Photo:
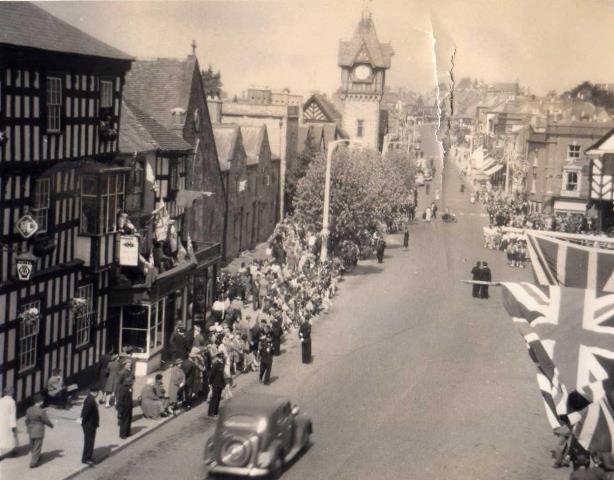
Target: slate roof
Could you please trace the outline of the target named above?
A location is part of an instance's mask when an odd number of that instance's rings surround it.
[[[0,44],[5,44],[39,49],[48,51],[72,53],[76,54],[123,60],[133,60],[132,57],[117,49],[108,45],[58,18],[43,9],[29,2],[4,2],[0,3]]]
[[[259,157],[262,147],[262,145],[265,140],[267,134],[267,130],[265,124],[260,126],[241,126],[241,134],[247,159],[247,165],[250,166],[255,165],[259,163]],[[299,136],[300,134],[300,126],[299,128]]]
[[[196,57],[191,55],[184,59],[174,59],[166,58],[150,60],[138,60],[133,63],[131,69],[126,76],[126,80],[123,92],[124,96],[131,104],[140,109],[166,128],[172,130],[177,128],[172,112],[176,108],[187,110],[189,101],[192,82],[196,65]]]
[[[126,153],[152,151],[152,150],[175,151],[192,151],[192,146],[173,132],[168,130],[141,110],[125,101],[122,102],[120,135],[119,140],[120,151]]]
[[[240,137],[240,131],[238,126],[233,124],[215,124],[213,127],[213,132],[221,171],[226,172],[231,169],[232,162],[238,141]]]
[[[392,55],[394,55],[394,51],[389,43],[385,44],[379,42],[372,19],[368,16],[361,19],[356,28],[352,40],[348,41],[340,41],[338,56],[338,65],[344,67],[350,67],[354,65],[356,58],[364,45],[367,51],[371,65],[377,68],[390,68]]]

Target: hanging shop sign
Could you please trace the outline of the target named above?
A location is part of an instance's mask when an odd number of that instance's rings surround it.
[[[28,239],[38,231],[39,227],[37,223],[34,219],[30,214],[25,214],[16,222],[16,229],[24,239]]]
[[[38,258],[28,251],[26,251],[16,256],[16,267],[17,279],[20,281],[29,281],[32,277],[35,267]]]
[[[122,266],[138,266],[139,254],[139,238],[134,235],[118,235],[118,248],[119,264]]]

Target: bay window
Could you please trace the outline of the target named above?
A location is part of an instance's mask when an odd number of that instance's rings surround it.
[[[125,173],[102,173],[100,174],[82,174],[81,179],[80,191],[81,207],[81,216],[80,233],[84,235],[101,235],[115,232],[117,227],[117,215],[124,210],[125,188]]]
[[[121,347],[131,346],[137,354],[144,354],[149,355],[161,349],[164,343],[164,327],[165,317],[164,308],[165,302],[163,298],[160,301],[145,305],[133,305],[123,307],[122,312],[121,335]]]

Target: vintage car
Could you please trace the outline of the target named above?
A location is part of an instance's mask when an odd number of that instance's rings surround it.
[[[206,439],[204,456],[210,478],[218,473],[251,477],[270,475],[274,477],[280,476],[285,465],[296,457],[298,453],[308,448],[312,431],[312,423],[310,418],[301,412],[298,406],[292,404],[287,398],[262,394],[233,399],[222,407],[214,431],[210,433]]]

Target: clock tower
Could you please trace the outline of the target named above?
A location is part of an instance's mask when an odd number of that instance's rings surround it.
[[[368,146],[375,149],[380,149],[384,132],[381,131],[380,104],[384,91],[386,70],[391,67],[391,58],[394,53],[390,43],[380,43],[378,39],[370,12],[364,10],[351,41],[341,41],[339,47],[338,64],[341,69],[341,84],[340,95],[343,106],[343,128],[352,139],[362,140]]]

